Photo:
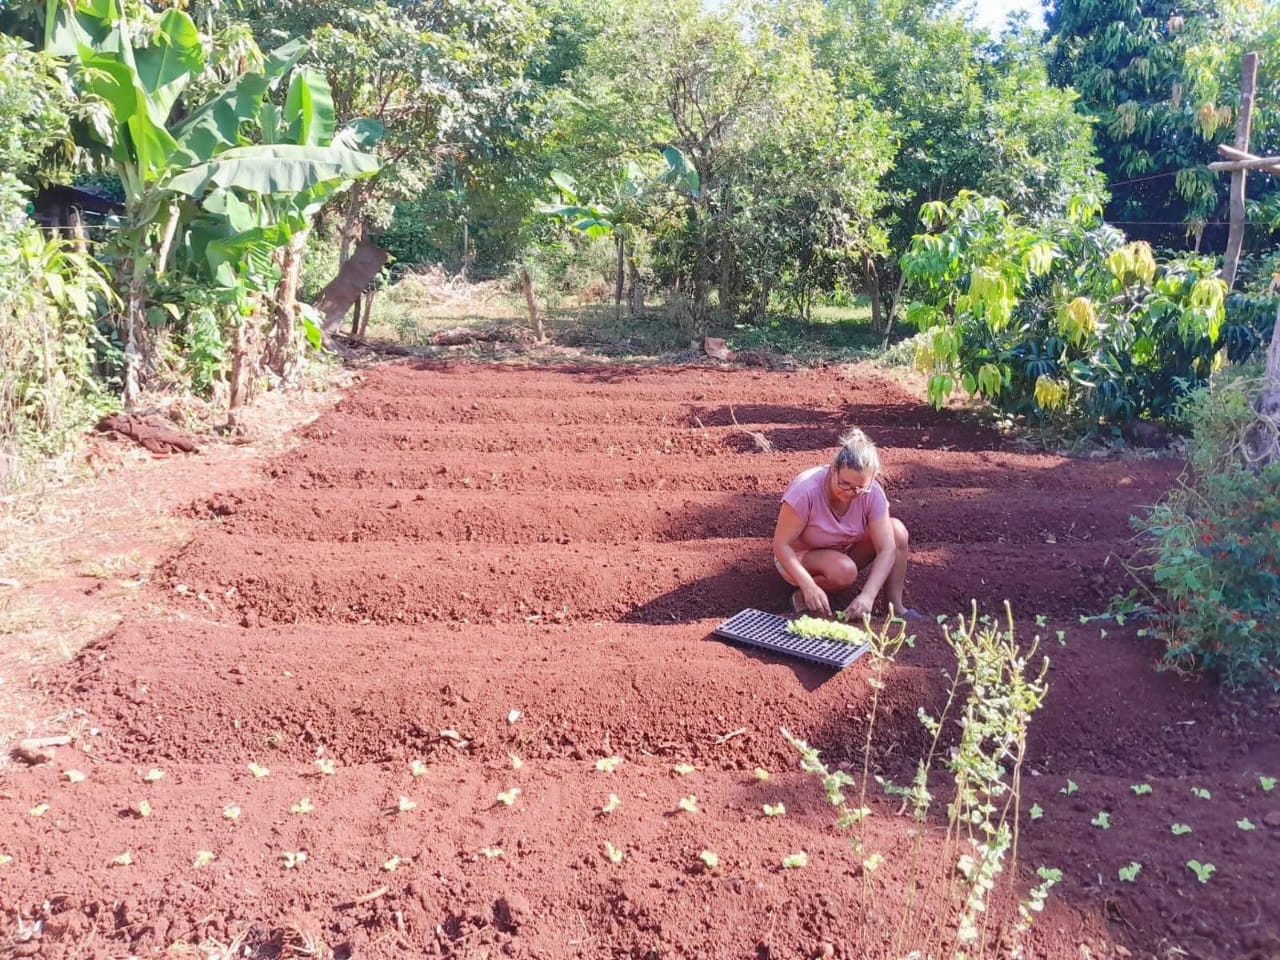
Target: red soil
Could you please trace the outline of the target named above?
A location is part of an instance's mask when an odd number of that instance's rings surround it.
[[[1086,461],[1020,451],[962,418],[931,411],[877,376],[680,369],[543,369],[407,364],[379,370],[304,433],[304,445],[272,463],[263,485],[202,499],[190,509],[205,520],[191,545],[168,561],[137,615],[47,681],[52,696],[81,715],[76,742],[47,767],[7,770],[0,796],[0,931],[17,955],[92,957],[179,955],[184,945],[239,942],[258,956],[298,956],[303,933],[344,957],[888,957],[904,906],[914,825],[889,802],[874,801],[867,844],[889,860],[865,875],[820,791],[778,732],[785,725],[859,776],[869,697],[864,662],[835,675],[712,640],[715,623],[746,606],[783,610],[789,592],[774,572],[768,546],[779,491],[797,471],[826,459],[842,427],[859,424],[880,444],[893,510],[913,531],[909,602],[935,615],[1014,604],[1020,637],[1045,636],[1051,694],[1035,721],[1024,789],[1018,892],[1042,863],[1066,873],[1027,942],[1027,956],[1280,957],[1276,857],[1280,850],[1280,791],[1264,792],[1258,776],[1280,776],[1274,701],[1229,697],[1207,684],[1154,669],[1155,649],[1128,626],[1080,624],[1124,584],[1118,559],[1134,551],[1127,516],[1158,497],[1178,473],[1173,461]],[[951,659],[932,618],[913,624],[918,642],[891,668],[876,727],[875,767],[901,782],[928,742],[915,711],[940,708]],[[1011,913],[998,903],[987,956],[1008,954]],[[942,800],[921,841],[928,855],[941,837]],[[1185,865],[1193,857],[1218,868],[1203,886]],[[782,871],[781,858],[805,849],[809,868]],[[1130,860],[1144,865],[1134,884],[1116,876]],[[627,853],[617,866],[601,854],[606,840]],[[765,819],[760,805],[783,801],[788,815]],[[774,444],[760,453],[734,421]],[[596,759],[624,756],[615,773],[597,772]],[[283,852],[306,851],[307,861],[285,870]],[[720,868],[703,870],[698,853],[717,851]],[[312,766],[319,756],[337,761],[333,777]],[[685,795],[697,794],[699,813],[677,810]],[[495,798],[516,785],[522,791],[510,807]],[[607,816],[599,809],[613,792],[622,805]],[[215,853],[212,865],[192,866],[199,850]],[[289,812],[305,795],[313,812]],[[1104,809],[1111,829],[1089,824]]]

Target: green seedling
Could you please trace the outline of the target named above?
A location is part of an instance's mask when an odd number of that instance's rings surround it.
[[[696,767],[690,764],[684,763],[680,763],[673,766],[672,770],[675,774],[683,776],[695,772]]]
[[[1131,785],[1130,788],[1134,794],[1140,796],[1147,795],[1152,793],[1152,788],[1150,784],[1145,783]]]
[[[1203,863],[1195,859],[1187,861],[1186,866],[1194,873],[1201,884],[1205,884],[1216,871],[1216,867],[1210,863]]]
[[[399,856],[394,855],[382,864],[382,869],[386,872],[395,872],[398,867],[404,862]]]
[[[1211,799],[1211,793],[1208,789],[1197,787],[1192,787],[1191,791],[1197,798],[1205,800]]]
[[[883,864],[885,860],[884,856],[878,853],[873,853],[862,861],[863,868],[868,872],[874,872],[879,866]]]
[[[295,804],[290,808],[290,812],[294,814],[303,815],[313,812],[314,807],[309,797],[303,797]]]
[[[521,710],[513,709],[509,711],[507,718],[507,722],[512,725],[519,721],[523,715]]]
[[[1068,779],[1065,786],[1059,790],[1059,793],[1070,796],[1078,791],[1078,786],[1073,780]]]
[[[1135,882],[1138,875],[1142,869],[1142,865],[1135,861],[1129,863],[1126,867],[1119,868],[1118,872],[1119,878],[1122,881],[1131,883]]]
[[[787,632],[809,639],[860,645],[867,641],[866,631],[858,627],[848,624],[815,617],[802,616],[787,624]]]
[[[152,783],[156,782],[165,776],[165,772],[158,768],[151,768],[142,776],[143,782]]]
[[[1101,811],[1090,821],[1093,826],[1106,830],[1110,828],[1110,816],[1108,811]]]
[[[1242,831],[1253,831],[1257,828],[1249,819],[1245,818],[1236,821],[1236,827]]]
[[[1263,791],[1269,793],[1275,789],[1277,782],[1277,778],[1260,775],[1258,781]]]
[[[509,753],[508,755],[513,770],[518,770],[522,768],[524,764],[520,757],[513,753]]]
[[[513,787],[508,790],[497,794],[497,802],[505,806],[512,806],[522,790],[519,787]]]
[[[428,771],[428,766],[421,759],[414,759],[410,764],[410,773],[412,777],[419,778],[425,775]]]
[[[800,851],[784,857],[781,862],[781,866],[785,869],[798,869],[807,867],[809,860],[808,854],[804,851]]]
[[[616,810],[621,804],[619,797],[615,794],[610,794],[606,803],[602,806],[601,811],[604,814],[609,814]]]
[[[698,812],[698,804],[696,795],[690,795],[682,798],[678,801],[678,806],[680,810],[690,813],[694,813]]]
[[[1188,834],[1192,832],[1192,828],[1188,825],[1181,823],[1173,823],[1171,826],[1171,833],[1176,836],[1180,836]]]
[[[396,810],[401,813],[406,813],[412,811],[418,804],[407,796],[401,795],[397,801]]]
[[[1045,626],[1047,622],[1047,617],[1042,614],[1036,614],[1035,617],[1035,622],[1036,626],[1041,627]]]
[[[115,866],[124,867],[132,865],[133,861],[132,855],[128,850],[113,859],[110,865]]]
[[[50,805],[47,803],[39,803],[31,808],[28,812],[31,817],[42,817],[50,809]]]
[[[270,773],[269,768],[252,762],[248,765],[248,769],[254,779],[261,779],[267,777]]]
[[[505,851],[500,847],[485,847],[480,850],[481,855],[488,859],[496,859],[504,857]]]
[[[1066,645],[1066,631],[1061,629],[1056,631],[1056,637],[1060,645]]]
[[[0,867],[3,867],[14,861],[14,858],[10,855],[4,854],[0,854]]]
[[[786,812],[784,804],[780,802],[774,805],[764,804],[762,808],[764,813],[768,817],[777,817],[784,816]]]
[[[195,855],[193,862],[193,867],[199,869],[208,866],[213,863],[215,859],[215,855],[212,851],[204,850],[198,850]]]
[[[1034,821],[1042,819],[1044,815],[1043,808],[1037,803],[1033,803],[1028,812],[1029,818]]]
[[[242,811],[240,807],[234,803],[226,805],[223,809],[222,816],[226,819],[234,821],[240,817]],[[148,803],[148,812],[150,808]]]
[[[285,851],[281,853],[284,869],[295,869],[308,859],[305,851]]]
[[[720,862],[718,854],[710,850],[704,850],[699,853],[699,858],[705,865],[708,870],[714,870],[718,868]]]
[[[596,760],[595,769],[600,772],[611,773],[620,765],[625,761],[621,756],[611,756]]]
[[[770,774],[768,770],[758,766],[754,771],[754,777],[759,781],[766,781],[770,778]]]
[[[604,854],[609,861],[614,864],[620,864],[623,860],[625,856],[624,851],[616,847],[611,842],[606,841],[603,846],[603,850]]]
[[[334,776],[336,772],[336,765],[334,760],[330,758],[321,758],[314,761],[314,765],[321,776]]]
[[[73,784],[83,782],[87,779],[86,774],[78,770],[68,770],[64,772],[63,776],[68,782]]]

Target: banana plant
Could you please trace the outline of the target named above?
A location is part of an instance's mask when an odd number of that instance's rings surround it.
[[[294,40],[269,54],[261,70],[246,72],[205,104],[183,104],[189,115],[179,123],[169,122],[176,105],[205,66],[204,40],[185,11],[169,8],[144,29],[127,15],[124,0],[46,0],[46,49],[66,59],[78,87],[103,107],[94,128],[125,189],[125,220],[121,233],[124,259],[130,264],[123,333],[126,354],[125,405],[135,401],[148,363],[145,320],[149,286],[164,273],[183,222],[222,220],[222,248],[204,245],[222,259],[213,271],[235,291],[257,289],[263,252],[289,242],[311,219],[320,201],[359,177],[372,175],[378,168],[377,158],[358,149],[368,140],[352,132],[343,143],[333,143],[333,112],[327,84],[315,71],[296,70],[283,107],[272,105],[267,96],[306,52],[305,43]],[[231,218],[244,228],[246,210],[254,211],[254,226],[236,230]],[[262,142],[249,142],[247,133],[259,130]]]

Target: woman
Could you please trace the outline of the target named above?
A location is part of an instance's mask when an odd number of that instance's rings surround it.
[[[900,520],[890,517],[887,497],[876,479],[880,466],[877,448],[861,430],[854,429],[841,439],[842,444],[829,465],[812,468],[798,475],[785,490],[773,537],[774,562],[781,576],[796,589],[791,600],[794,611],[832,615],[829,595],[853,587],[860,570],[870,565],[864,586],[844,610],[846,616],[859,620],[869,612],[883,587],[892,612],[907,619],[919,615],[905,606],[903,596],[908,558],[908,531]]]

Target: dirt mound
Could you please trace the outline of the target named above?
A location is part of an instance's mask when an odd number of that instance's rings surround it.
[[[789,592],[774,572],[768,546],[780,490],[797,471],[825,460],[844,427],[860,425],[880,444],[893,509],[913,531],[909,600],[932,614],[1013,604],[1024,639],[1038,633],[1051,662],[1049,702],[1036,720],[1023,788],[1020,889],[1040,864],[1065,872],[1027,947],[1030,957],[1113,956],[1112,941],[1140,956],[1273,957],[1279,937],[1273,865],[1280,811],[1259,777],[1280,773],[1274,702],[1236,699],[1153,667],[1155,650],[1129,626],[1088,621],[1120,584],[1119,560],[1134,550],[1126,518],[1176,477],[1175,461],[1081,461],[1014,450],[988,429],[924,407],[879,376],[856,371],[485,367],[417,364],[381,368],[305,431],[305,445],[270,464],[262,485],[202,498],[186,511],[203,522],[196,540],[165,563],[134,617],[47,682],[80,721],[55,765],[7,773],[0,796],[3,931],[22,956],[159,955],[231,945],[254,956],[785,957],[900,955],[930,939],[926,930],[897,931],[909,888],[938,851],[943,824],[917,825],[877,793],[867,842],[888,860],[872,875],[848,847],[816,782],[802,773],[778,729],[787,726],[859,775],[870,702],[864,663],[837,674],[732,647],[709,636],[719,620],[747,606],[783,610]],[[941,708],[951,662],[934,620],[916,622],[917,643],[891,668],[878,715],[874,772],[902,783],[928,743],[916,711]],[[992,942],[1009,935],[1013,903],[992,904]],[[1217,867],[1205,885],[1185,865],[1191,858]],[[783,870],[783,858],[802,850],[810,866]],[[1131,861],[1142,865],[1135,883],[1117,875]],[[613,773],[596,768],[605,757],[624,758]]]

